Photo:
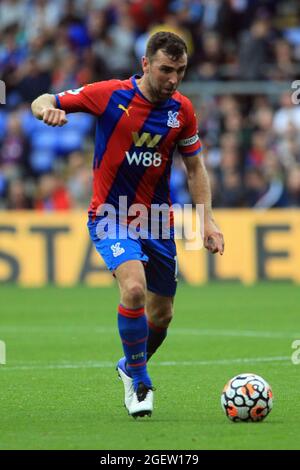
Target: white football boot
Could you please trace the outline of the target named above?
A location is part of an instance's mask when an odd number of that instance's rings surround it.
[[[133,396],[129,404],[128,410],[129,414],[135,418],[140,417],[148,416],[150,417],[152,413],[153,409],[153,392],[152,388],[147,387],[144,383],[140,382],[136,391],[133,392]]]
[[[134,395],[133,380],[128,374],[127,370],[126,369],[126,358],[124,357],[119,360],[119,361],[116,368],[119,378],[122,380],[124,388],[124,405],[127,409],[129,413],[129,407]]]

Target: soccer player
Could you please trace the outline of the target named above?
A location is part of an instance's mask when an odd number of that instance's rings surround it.
[[[93,194],[89,210],[88,228],[94,245],[117,280],[120,291],[120,303],[118,309],[118,327],[125,356],[118,361],[117,369],[124,386],[126,408],[133,417],[151,415],[153,408],[153,385],[147,369],[147,362],[164,340],[173,314],[173,301],[176,290],[176,251],[172,218],[169,238],[162,237],[134,237],[128,232],[125,238],[120,236],[120,217],[116,228],[104,236],[104,232],[98,229],[104,216],[103,207],[112,206],[120,216],[119,198],[126,195],[128,207],[141,203],[151,218],[151,208],[155,204],[171,204],[169,197],[169,179],[173,152],[177,147],[183,158],[187,171],[189,189],[194,203],[204,205],[204,245],[210,252],[223,254],[224,246],[223,237],[212,216],[210,185],[201,153],[201,144],[197,132],[197,123],[193,107],[189,99],[177,91],[187,67],[187,50],[185,42],[174,33],[158,32],[149,39],[145,55],[142,59],[143,76],[136,75],[126,80],[112,80],[93,83],[74,90],[65,91],[56,95],[44,94],[31,103],[34,116],[51,126],[61,126],[67,123],[66,112],[89,112],[97,117],[95,149],[93,168],[94,175]],[[127,217],[127,224],[133,219]]]

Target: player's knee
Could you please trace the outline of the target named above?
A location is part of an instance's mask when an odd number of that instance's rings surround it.
[[[136,308],[144,305],[145,303],[145,289],[143,285],[139,283],[132,283],[125,288],[123,295],[123,303],[130,308]]]
[[[172,312],[167,312],[167,314],[166,314],[162,317],[161,328],[168,328],[169,325],[173,317]]]
[[[155,325],[159,328],[164,328],[164,329],[168,328],[169,325],[173,317],[173,313],[172,308],[166,308],[162,310],[157,310],[155,317]]]

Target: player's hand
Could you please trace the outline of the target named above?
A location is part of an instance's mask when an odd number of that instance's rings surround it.
[[[214,254],[219,252],[222,256],[224,252],[224,240],[223,235],[217,226],[213,221],[210,221],[205,224],[204,237],[204,245],[207,250]]]
[[[48,125],[53,127],[58,126],[60,127],[64,125],[68,122],[65,111],[60,109],[49,107],[48,108],[44,108],[41,113],[42,119],[44,123]]]

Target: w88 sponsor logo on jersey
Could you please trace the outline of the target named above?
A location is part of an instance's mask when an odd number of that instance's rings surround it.
[[[162,156],[160,153],[156,152],[152,153],[151,151],[145,151],[135,152],[135,151],[131,153],[127,151],[126,152],[126,157],[129,164],[130,165],[142,165],[146,167],[148,167],[152,166],[157,167],[161,165],[162,161]]]

